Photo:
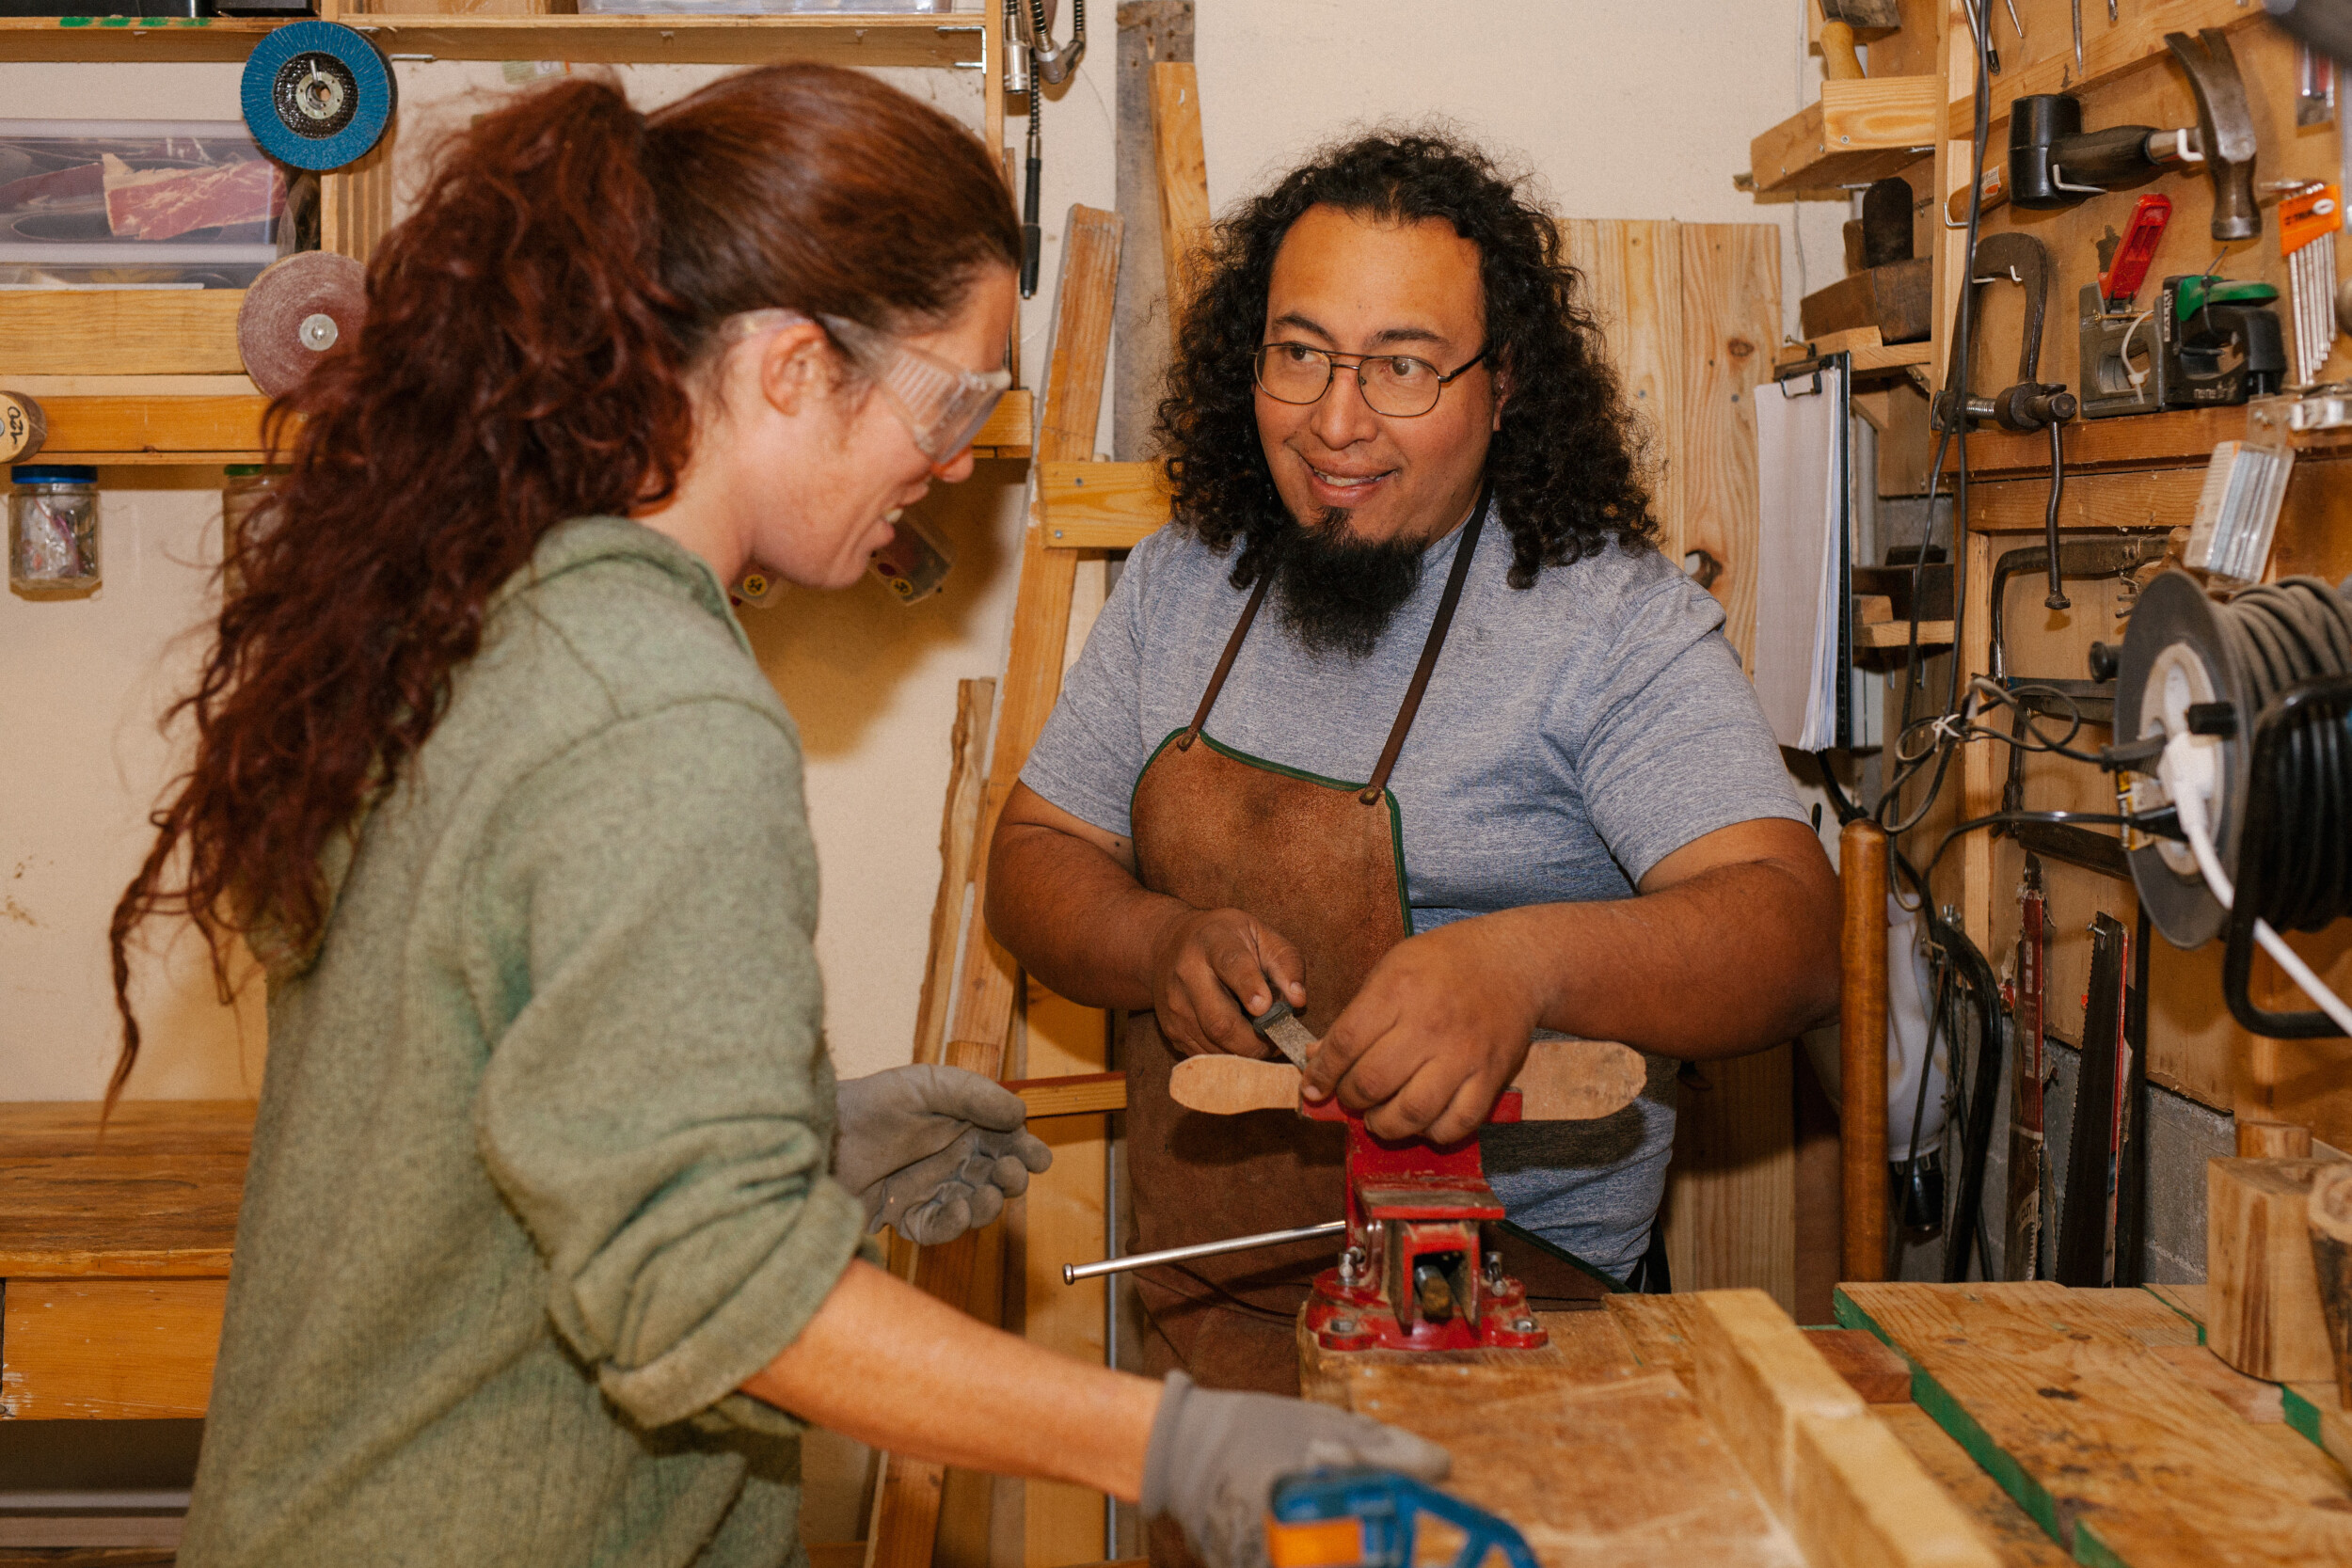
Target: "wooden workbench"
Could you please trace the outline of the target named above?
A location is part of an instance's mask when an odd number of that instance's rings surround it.
[[[200,1418],[208,1402],[254,1112],[251,1101],[158,1101],[122,1103],[100,1141],[97,1105],[78,1102],[0,1104],[0,1419]]]
[[[2069,1560],[2130,1566],[2352,1563],[2352,1480],[2328,1450],[2352,1458],[2352,1429],[2326,1386],[2269,1386],[2233,1372],[2201,1345],[2202,1286],[2084,1291],[2039,1285],[1845,1285],[1838,1295],[1840,1321],[1891,1344],[1910,1365],[1912,1402],[1871,1385],[1867,1413],[1967,1521],[1970,1546],[2008,1568],[2056,1568]],[[1604,1312],[1546,1315],[1553,1346],[1534,1355],[1472,1354],[1415,1362],[1394,1355],[1330,1355],[1301,1340],[1308,1395],[1406,1426],[1448,1445],[1456,1463],[1447,1487],[1515,1519],[1546,1568],[1666,1562],[1829,1564],[1893,1560],[1840,1545],[1803,1544],[1756,1477],[1735,1460],[1739,1434],[1704,1393],[1697,1319],[1708,1296],[1612,1296]],[[1922,1562],[1963,1560],[1924,1528],[1908,1543]]]

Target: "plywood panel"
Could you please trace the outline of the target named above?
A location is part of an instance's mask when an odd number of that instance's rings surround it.
[[[1756,1055],[1701,1064],[1697,1069],[1709,1087],[1682,1090],[1664,1221],[1670,1275],[1677,1292],[1752,1286],[1764,1290],[1787,1311],[1794,1307],[1794,1148],[1790,1047],[1784,1045]]]
[[[228,1285],[224,1279],[10,1279],[0,1296],[0,1417],[20,1419],[155,1419],[201,1418],[207,1408]]]
[[[2108,1309],[2138,1292],[2077,1292],[2035,1283],[1987,1286],[1846,1285],[1839,1291],[1840,1320],[1886,1337],[1921,1370],[1921,1405],[2009,1490],[2015,1501],[2081,1560],[2156,1568],[2164,1564],[2240,1565],[2352,1560],[2352,1498],[2342,1473],[2313,1449],[2308,1457],[2276,1444],[2157,1355]]]
[[[1683,512],[1678,494],[1679,468],[1672,460],[1679,415],[1681,344],[1680,249],[1675,223],[1642,220],[1578,219],[1563,226],[1569,255],[1586,280],[1587,299],[1627,402],[1641,421],[1651,456],[1654,511],[1661,526],[1661,548],[1673,562],[1682,560]]]

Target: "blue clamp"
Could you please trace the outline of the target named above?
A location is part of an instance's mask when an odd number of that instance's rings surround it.
[[[272,159],[302,169],[324,170],[343,166],[365,155],[383,136],[396,106],[397,86],[387,61],[369,40],[350,27],[324,21],[307,20],[278,26],[265,35],[249,55],[241,80],[240,101],[244,120],[263,152]]]
[[[1537,1568],[1536,1560],[1522,1534],[1507,1521],[1408,1476],[1390,1470],[1367,1468],[1324,1468],[1282,1477],[1273,1488],[1266,1531],[1271,1568],[1413,1568],[1419,1522],[1423,1513],[1442,1519],[1462,1530],[1466,1538],[1453,1568],[1479,1568],[1493,1548],[1502,1549],[1511,1568]]]

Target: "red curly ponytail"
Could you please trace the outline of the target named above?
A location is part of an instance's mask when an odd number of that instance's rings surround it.
[[[328,916],[321,854],[421,747],[446,702],[453,671],[478,650],[485,603],[556,525],[583,515],[622,515],[669,495],[690,454],[694,429],[684,380],[720,320],[743,309],[783,305],[896,330],[946,320],[980,269],[1018,265],[1020,233],[1002,178],[977,138],[937,112],[860,72],[803,65],[762,68],[725,78],[647,118],[604,82],[573,79],[525,95],[452,138],[413,215],[390,231],[369,262],[367,326],[269,412],[272,446],[292,432],[292,470],[230,564],[237,581],[197,683],[166,719],[193,718],[196,759],[151,816],[158,837],[115,910],[109,939],[124,1043],[106,1098],[121,1093],[141,1038],[128,995],[128,941],[148,917],[183,913],[207,938],[225,999],[229,937],[265,933],[272,948],[312,949]]]

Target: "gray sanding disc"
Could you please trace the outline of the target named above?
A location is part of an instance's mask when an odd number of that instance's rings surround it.
[[[294,390],[327,349],[357,338],[365,316],[365,264],[340,253],[312,250],[289,256],[264,270],[247,290],[237,318],[237,344],[247,373],[262,392],[276,398]]]

